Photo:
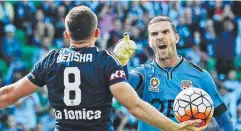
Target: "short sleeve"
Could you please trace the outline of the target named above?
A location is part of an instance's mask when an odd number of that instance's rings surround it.
[[[47,54],[42,57],[37,63],[35,63],[29,74],[27,74],[28,79],[34,84],[40,87],[42,87],[47,84],[46,83],[48,71],[49,66],[51,61],[52,61],[51,57],[53,52],[55,51],[53,50],[51,51]]]
[[[145,65],[140,65],[142,66],[139,66],[131,70],[131,73],[133,73],[141,75],[143,78],[145,73],[144,66]]]
[[[104,70],[105,70],[105,74],[109,80],[109,86],[110,86],[119,82],[128,82],[126,76],[125,72],[123,67],[118,61],[110,52],[106,51],[107,53],[107,57],[106,64]]]
[[[145,72],[144,65],[142,65],[140,66],[135,68],[131,70],[130,74],[131,74],[135,74],[136,75],[135,78],[137,79],[131,79],[130,80],[130,82],[132,86],[140,97],[142,97],[145,86],[145,81],[144,83],[145,79]],[[131,77],[131,75],[130,75],[130,79]]]

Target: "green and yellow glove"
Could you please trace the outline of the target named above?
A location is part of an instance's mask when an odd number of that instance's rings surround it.
[[[124,38],[119,41],[118,42],[115,47],[113,51],[114,54],[117,59],[118,59],[122,66],[125,66],[128,62],[131,56],[134,52],[136,49],[136,45],[134,41],[130,40],[128,33],[124,33]]]

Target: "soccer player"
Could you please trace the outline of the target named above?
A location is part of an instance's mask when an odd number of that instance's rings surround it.
[[[174,100],[180,91],[186,88],[194,87],[201,88],[207,92],[211,97],[214,103],[214,117],[222,131],[234,131],[232,120],[231,122],[230,116],[227,109],[216,88],[214,81],[209,73],[205,70],[196,65],[180,56],[177,55],[176,45],[179,41],[179,36],[173,23],[169,17],[163,16],[157,16],[150,21],[148,25],[149,39],[149,45],[154,52],[155,56],[155,60],[148,64],[142,65],[134,69],[129,72],[129,79],[130,83],[134,88],[142,99],[152,105],[165,115],[174,121],[177,121],[174,116],[173,107]],[[131,54],[135,48],[135,43],[132,41],[120,40],[117,45],[114,49],[114,53],[122,65],[126,65],[128,61]],[[147,131],[145,130],[157,131],[158,129],[147,124],[139,120],[138,127],[138,131]]]
[[[70,41],[70,47],[51,51],[37,62],[30,73],[25,77],[13,84],[0,88],[0,108],[3,108],[14,103],[21,98],[29,95],[45,85],[47,85],[49,96],[49,100],[51,105],[54,109],[57,122],[55,130],[60,131],[113,131],[112,122],[110,118],[111,113],[112,101],[113,96],[129,110],[136,117],[151,125],[164,130],[173,131],[179,130],[182,131],[198,131],[205,128],[195,128],[193,124],[197,124],[201,122],[200,120],[195,120],[180,124],[173,122],[149,104],[141,100],[128,83],[123,68],[113,56],[107,51],[103,51],[94,46],[95,41],[99,34],[99,30],[97,27],[97,16],[87,7],[83,6],[79,6],[72,9],[65,18],[65,24],[66,28],[65,35]]]

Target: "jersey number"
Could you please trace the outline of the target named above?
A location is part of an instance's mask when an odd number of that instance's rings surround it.
[[[64,94],[64,100],[63,100],[66,105],[69,106],[75,106],[80,104],[81,102],[81,89],[79,87],[81,83],[81,81],[80,70],[76,67],[67,67],[66,69],[65,67],[64,74],[64,87],[65,85]],[[70,92],[73,91],[75,92],[75,97],[74,99],[70,99]],[[74,82],[70,82],[69,77],[70,74],[74,75]]]

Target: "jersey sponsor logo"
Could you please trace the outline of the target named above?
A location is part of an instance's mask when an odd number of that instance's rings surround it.
[[[158,78],[154,77],[150,80],[150,85],[148,89],[149,91],[154,92],[159,92],[160,91],[159,87],[160,81]]]
[[[158,109],[159,109],[159,112],[161,112],[168,117],[174,117],[174,113],[173,108],[174,100],[171,99],[167,100],[164,101],[157,98],[153,98],[155,99],[152,99],[150,103],[152,104],[150,105],[152,105]],[[168,110],[165,110],[166,109]]]
[[[181,86],[182,90],[192,87],[192,81],[190,80],[182,80],[181,82]]]
[[[62,111],[60,110],[54,110],[55,116],[57,120],[61,120],[59,119],[64,120],[87,120],[100,119],[101,117],[102,112],[99,110],[94,110],[96,111],[91,110],[87,110],[84,108],[80,110],[71,110],[63,109]]]
[[[120,70],[116,71],[116,72],[111,74],[110,79],[110,80],[114,80],[119,78],[123,78],[126,79],[126,76],[124,71],[123,70]]]

